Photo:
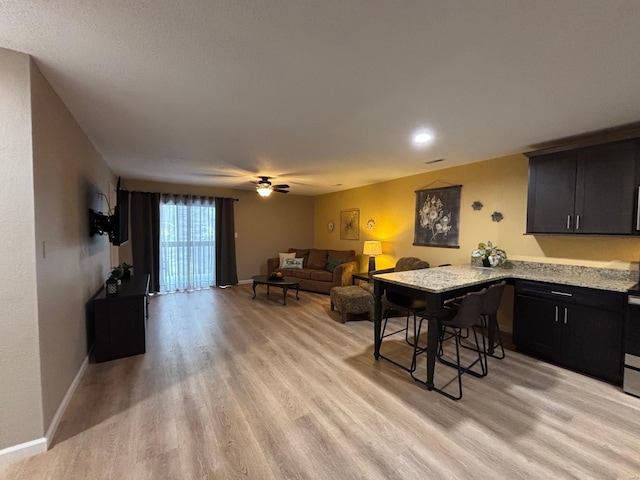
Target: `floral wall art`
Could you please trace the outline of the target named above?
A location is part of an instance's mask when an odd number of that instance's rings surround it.
[[[459,248],[459,227],[460,209],[461,185],[421,190],[416,191],[415,228],[414,245],[453,248]]]

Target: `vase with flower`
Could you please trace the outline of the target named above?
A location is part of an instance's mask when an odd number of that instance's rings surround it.
[[[472,252],[472,258],[476,258],[481,260],[484,267],[498,267],[505,263],[507,259],[507,255],[505,251],[493,245],[491,241],[486,242],[488,243],[479,243],[477,249]]]

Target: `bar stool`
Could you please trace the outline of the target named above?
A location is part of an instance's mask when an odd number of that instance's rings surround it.
[[[467,293],[463,298],[459,308],[455,309],[446,307],[436,314],[428,312],[422,312],[417,332],[420,332],[423,321],[428,320],[436,315],[441,328],[439,339],[438,351],[436,357],[440,363],[457,368],[458,390],[458,395],[454,395],[434,386],[434,390],[443,395],[454,400],[462,399],[462,376],[465,372],[481,378],[487,374],[486,363],[486,351],[484,339],[484,331],[482,331],[483,346],[481,348],[475,328],[483,310],[486,288],[480,291]],[[472,330],[475,341],[478,358],[466,366],[462,366],[460,360],[460,352],[461,332],[466,329]],[[451,334],[455,341],[456,355],[456,363],[450,362],[442,358],[442,344],[446,333]],[[470,370],[479,362],[481,366],[481,373]],[[414,346],[414,364],[416,354],[422,353]],[[479,327],[483,330],[482,325]]]
[[[404,295],[394,292],[385,292],[387,306],[383,314],[384,322],[381,332],[381,339],[403,332],[405,332],[405,342],[409,345],[414,348],[411,365],[408,367],[382,354],[382,341],[380,345],[380,357],[412,373],[416,367],[416,352],[419,335],[416,330],[417,319],[417,315],[426,309],[426,301],[421,298],[417,298]],[[406,314],[406,322],[405,327],[390,333],[385,334],[389,316],[392,310],[400,311]],[[409,338],[409,322],[412,315],[413,319],[413,342]]]

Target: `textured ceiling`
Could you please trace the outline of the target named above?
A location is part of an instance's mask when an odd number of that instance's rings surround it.
[[[640,121],[640,2],[636,0],[467,0],[321,0],[187,1],[81,0],[0,0],[0,47],[32,54],[42,71],[113,170],[124,177],[251,189],[249,181],[259,174],[276,176],[276,183],[290,182],[293,194],[314,195],[528,150],[535,143]],[[422,126],[432,130],[436,140],[428,147],[418,151],[410,145],[411,132]],[[441,157],[446,160],[429,167],[424,163]]]

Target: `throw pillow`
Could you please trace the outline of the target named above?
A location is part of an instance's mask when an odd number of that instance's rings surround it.
[[[333,272],[337,266],[343,263],[342,260],[331,255],[329,255],[325,269],[330,272]]]
[[[295,252],[291,252],[293,253],[279,253],[279,255],[280,263],[279,268],[285,268],[284,263],[286,259],[294,259],[295,257]]]
[[[303,263],[304,259],[302,258],[286,258],[284,261],[284,266],[280,268],[289,269],[302,269],[303,267]]]

